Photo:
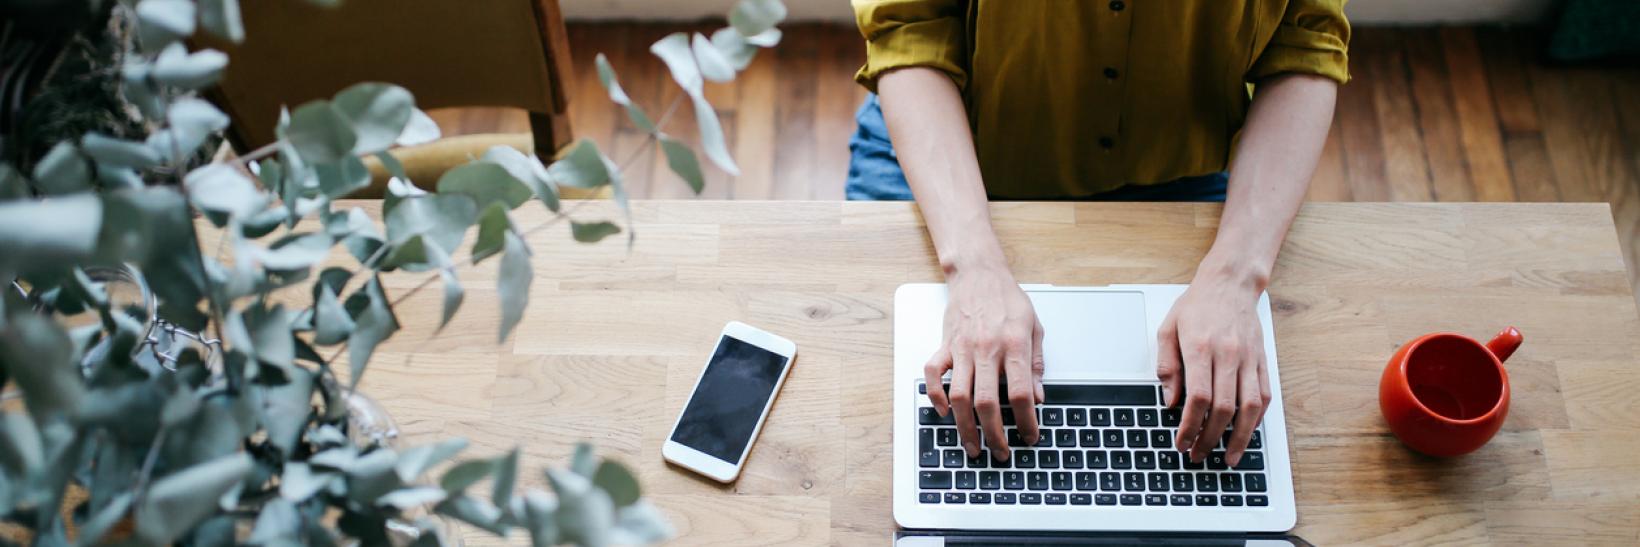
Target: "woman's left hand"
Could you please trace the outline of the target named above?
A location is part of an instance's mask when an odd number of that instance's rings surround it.
[[[1244,280],[1204,263],[1187,290],[1179,298],[1158,330],[1158,372],[1167,406],[1178,405],[1183,392],[1184,409],[1175,444],[1178,450],[1190,453],[1192,461],[1200,462],[1215,449],[1227,426],[1234,424],[1226,446],[1226,462],[1233,466],[1238,464],[1271,399],[1264,350],[1264,339],[1257,309],[1263,284]]]

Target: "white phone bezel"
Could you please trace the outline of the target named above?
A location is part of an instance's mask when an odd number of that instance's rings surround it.
[[[725,325],[712,352],[714,356],[723,338],[730,337],[782,356],[786,361],[745,447],[735,462],[728,462],[672,440],[684,412],[698,392],[700,382],[711,363],[712,355],[708,355],[706,365],[702,367],[689,397],[680,409],[672,427],[668,431],[662,450],[663,457],[668,461],[724,483],[733,482],[743,469],[746,458],[758,438],[775,401],[795,361],[795,343],[785,338],[737,321],[731,321]]]

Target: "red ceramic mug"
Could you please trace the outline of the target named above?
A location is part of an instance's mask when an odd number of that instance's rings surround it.
[[[1507,414],[1510,396],[1508,376],[1503,364],[1523,341],[1521,332],[1510,326],[1485,344],[1455,333],[1437,333],[1421,336],[1401,347],[1389,361],[1380,382],[1380,408],[1393,433],[1408,447],[1428,455],[1442,457],[1458,456],[1478,449],[1491,439],[1500,428]]]

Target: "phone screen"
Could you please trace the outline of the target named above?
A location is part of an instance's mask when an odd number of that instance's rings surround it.
[[[787,357],[725,335],[720,341],[678,423],[670,440],[725,461],[738,465],[787,362]]]

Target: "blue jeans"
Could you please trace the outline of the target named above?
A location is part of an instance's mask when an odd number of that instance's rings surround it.
[[[857,130],[850,141],[851,158],[845,194],[849,200],[912,200],[913,196],[896,156],[886,128],[877,95],[871,94],[857,112]],[[1224,202],[1226,197],[1228,176],[1225,172],[1187,177],[1164,183],[1144,185],[1128,185],[1084,198],[1096,201],[1193,201]]]

